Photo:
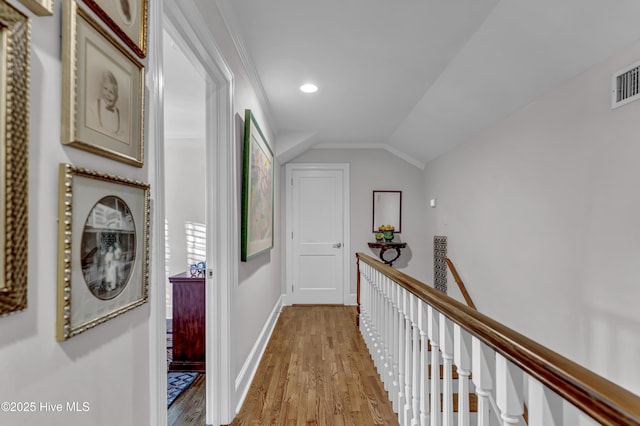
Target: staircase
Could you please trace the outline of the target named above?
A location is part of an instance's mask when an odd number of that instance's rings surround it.
[[[556,426],[564,424],[567,408],[584,424],[582,418],[589,418],[603,425],[619,425],[640,426],[640,397],[633,394],[469,307],[394,269],[362,253],[358,253],[358,286],[359,328],[401,425],[491,426],[500,425]],[[433,370],[440,372],[434,380]],[[567,424],[578,424],[572,420]]]

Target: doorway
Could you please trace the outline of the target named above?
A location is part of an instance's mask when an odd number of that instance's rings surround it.
[[[204,424],[227,424],[232,420],[234,401],[231,361],[231,308],[233,304],[233,289],[237,282],[237,266],[238,262],[237,245],[238,225],[236,201],[237,188],[236,179],[236,154],[234,146],[233,99],[233,76],[213,39],[207,23],[203,19],[195,1],[179,2],[163,2],[157,21],[161,23],[160,35],[165,31],[197,70],[201,70],[200,76],[205,82],[201,95],[204,99],[205,147],[201,160],[205,163],[205,170],[187,184],[182,186],[182,190],[188,193],[194,180],[204,182],[203,189],[189,194],[193,197],[199,197],[204,206],[205,244],[206,259],[205,282],[205,317],[206,381],[205,388],[206,412]],[[156,183],[161,190],[167,183],[165,172],[165,160],[166,156],[164,144],[158,143],[155,167]],[[172,207],[165,198],[163,190],[157,192],[156,235],[161,236],[166,216],[165,212]],[[166,424],[166,395],[159,391],[151,411],[161,413],[156,424]],[[159,267],[155,269],[157,278],[167,274],[164,243],[155,247],[163,254],[158,260]],[[154,337],[158,347],[166,348],[165,327],[158,327],[158,332]],[[165,114],[158,113],[154,132],[163,136],[163,126]],[[160,94],[164,92],[164,70],[162,64],[156,83]],[[155,298],[155,310],[165,312],[165,298],[163,294]],[[166,375],[166,367],[162,372],[159,365],[155,369],[161,377]],[[169,107],[160,96],[161,110]],[[188,161],[181,166],[183,172],[191,167]],[[166,358],[166,354],[158,354],[159,359]],[[158,58],[163,56],[157,48]],[[170,249],[174,249],[170,238]]]
[[[349,232],[349,164],[299,164],[291,163],[286,165],[287,223],[287,304],[347,304],[350,298],[349,277],[349,255],[350,251]]]
[[[206,190],[206,180],[202,178],[206,173],[206,150],[207,132],[205,120],[206,112],[206,76],[201,63],[187,57],[166,28],[163,33],[164,113],[164,165],[165,181],[164,188],[165,210],[164,230],[165,236],[165,261],[167,349],[167,387],[168,425],[178,423],[183,416],[198,416],[204,423],[206,351],[205,340],[205,272],[203,267],[207,261]],[[186,405],[184,399],[197,402]]]

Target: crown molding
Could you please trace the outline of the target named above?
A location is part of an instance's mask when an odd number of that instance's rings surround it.
[[[271,112],[271,106],[254,63],[247,49],[242,36],[240,32],[235,13],[232,6],[232,0],[215,0],[226,27],[245,70],[250,83],[255,92],[264,114],[269,122],[271,129],[277,134],[278,130],[275,126],[276,123]]]
[[[311,149],[383,149],[414,166],[421,170],[425,170],[425,164],[421,162],[401,151],[387,144],[381,143],[321,143],[313,146]]]

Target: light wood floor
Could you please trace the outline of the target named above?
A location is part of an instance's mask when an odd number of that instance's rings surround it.
[[[242,408],[232,425],[390,425],[397,424],[397,419],[367,350],[355,324],[356,307],[334,306],[290,306],[283,309],[277,324]]]
[[[290,306],[283,309],[262,359],[242,408],[232,425],[357,425],[394,425],[398,422],[366,347],[355,324],[356,307],[334,306]],[[182,394],[170,407],[168,424],[172,426],[203,425],[205,418],[205,392],[204,375],[200,375],[193,385]]]

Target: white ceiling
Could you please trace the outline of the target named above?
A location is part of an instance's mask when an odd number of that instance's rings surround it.
[[[399,2],[384,0],[218,0],[230,29],[254,66],[266,100],[265,105],[278,139],[276,152],[283,159],[317,144],[381,146],[412,159],[415,164],[424,164],[622,48],[640,39],[640,0],[406,0]],[[321,89],[314,95],[302,94],[297,87],[308,81],[314,81]]]

